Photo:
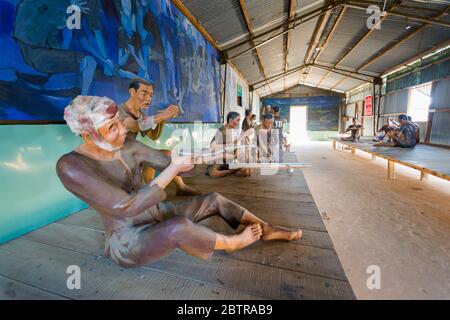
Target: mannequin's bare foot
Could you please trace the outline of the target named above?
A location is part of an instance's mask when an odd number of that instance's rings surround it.
[[[291,241],[300,239],[302,236],[302,231],[301,229],[291,230],[277,226],[273,225],[267,223],[262,226],[263,234],[261,238],[261,239],[265,241],[272,240],[284,240]]]
[[[239,169],[235,174],[236,176],[241,177],[250,177],[251,175],[251,171],[248,169]]]
[[[226,252],[232,252],[246,247],[257,241],[261,238],[262,233],[262,229],[259,223],[255,223],[246,227],[240,234],[234,235],[228,237]]]
[[[187,185],[182,186],[184,187],[178,187],[176,191],[176,196],[197,196],[202,194],[201,192]]]

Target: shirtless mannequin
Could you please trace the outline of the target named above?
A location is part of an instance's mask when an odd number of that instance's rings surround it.
[[[76,150],[62,156],[57,163],[57,173],[65,188],[94,208],[100,215],[105,226],[105,255],[109,256],[118,264],[125,267],[134,267],[144,265],[160,259],[178,248],[193,256],[203,259],[209,259],[215,250],[239,250],[259,240],[295,240],[300,238],[302,234],[301,230],[289,230],[272,225],[260,219],[246,209],[216,193],[211,193],[181,201],[164,203],[165,195],[164,189],[177,174],[193,169],[192,158],[171,158],[127,136],[126,131],[119,118],[117,107],[112,100],[106,98],[79,96],[65,109],[65,120],[74,133],[81,135],[83,142]],[[241,224],[247,226],[241,233],[229,236],[218,233],[196,223],[217,214],[235,229]],[[162,173],[146,185],[142,178],[142,170],[144,162]]]
[[[239,113],[235,112],[229,112],[227,116],[227,120],[226,124],[218,129],[212,141],[211,140],[210,148],[213,150],[222,150],[228,146],[235,145],[239,142],[243,141],[254,132],[254,128],[249,128],[245,131],[242,132],[241,136],[236,139],[232,136],[232,132],[239,127],[240,121],[240,117]],[[226,163],[228,159],[227,160],[225,155],[222,164],[212,164],[207,167],[207,172],[209,176],[215,178],[219,178],[231,175],[235,175],[241,177],[249,177],[251,174],[251,169],[246,168],[236,169],[229,169]]]
[[[130,83],[129,88],[130,98],[123,104],[119,106],[119,115],[125,128],[128,130],[128,135],[135,138],[140,131],[143,136],[147,135],[150,139],[156,140],[162,132],[163,127],[166,120],[177,117],[179,113],[179,107],[175,105],[171,105],[161,112],[153,116],[147,116],[143,111],[148,109],[151,103],[153,96],[153,87],[150,83],[143,79],[133,79]],[[200,192],[185,184],[183,180],[180,176],[176,176],[173,181],[175,183],[177,190],[176,192],[177,196],[185,196],[200,195]],[[151,181],[155,175],[155,169],[145,165],[143,176],[146,182]],[[169,157],[172,153],[168,150],[160,150]]]

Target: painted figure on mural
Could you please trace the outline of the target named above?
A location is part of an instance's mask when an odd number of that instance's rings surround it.
[[[179,173],[191,170],[193,166],[192,158],[171,158],[127,136],[126,131],[119,118],[118,109],[115,103],[106,97],[78,96],[65,108],[65,120],[73,132],[82,137],[82,143],[77,149],[59,158],[56,168],[57,173],[65,188],[94,208],[100,215],[105,227],[105,255],[110,257],[118,264],[125,267],[134,267],[144,265],[160,259],[178,248],[193,256],[203,259],[209,259],[215,250],[239,250],[259,240],[295,240],[300,238],[302,234],[301,230],[289,230],[269,224],[234,202],[216,193],[193,197],[185,201],[163,202],[166,197],[164,189]],[[211,216],[219,216],[236,230],[240,224],[245,226],[241,233],[229,236],[215,232],[197,223]],[[142,177],[142,167],[144,163],[161,171],[160,175],[146,185]]]
[[[109,1],[87,0],[15,0],[8,1],[0,0],[1,30],[0,39],[4,50],[0,51],[0,88],[5,96],[0,105],[0,118],[5,119],[62,120],[62,110],[76,94],[104,94],[113,96],[117,100],[123,100],[126,96],[128,80],[138,77],[151,81],[158,89],[154,97],[154,109],[162,109],[168,104],[181,105],[179,121],[200,121],[214,122],[219,121],[218,80],[218,69],[218,53],[174,6],[169,0],[150,1],[146,0],[113,0]],[[80,28],[67,28],[69,15],[66,11],[70,5],[78,6],[81,11]],[[35,102],[32,111],[14,93],[15,90],[32,97]],[[4,54],[14,52],[13,59],[4,59]]]

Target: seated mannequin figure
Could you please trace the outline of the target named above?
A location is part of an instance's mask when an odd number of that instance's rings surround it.
[[[408,121],[408,116],[404,114],[400,114],[398,118],[400,123],[400,126],[398,130],[392,130],[388,132],[387,137],[389,139],[393,142],[388,144],[385,139],[378,143],[374,144],[374,146],[379,147],[387,146],[392,147],[398,146],[404,148],[414,148],[417,143],[417,137],[416,128],[412,125],[410,121]]]
[[[269,224],[239,205],[216,193],[211,193],[171,203],[162,201],[166,198],[164,189],[176,175],[193,169],[193,159],[185,157],[172,158],[127,136],[126,131],[118,116],[118,108],[114,102],[108,98],[78,96],[65,109],[64,117],[71,130],[82,137],[82,144],[75,150],[62,156],[58,161],[56,167],[57,173],[65,188],[94,208],[100,215],[105,227],[105,255],[110,257],[118,264],[125,267],[141,266],[160,259],[178,248],[191,255],[203,259],[209,259],[215,250],[231,251],[241,249],[259,240],[295,240],[300,238],[302,234],[301,230],[289,230]],[[241,224],[246,226],[241,233],[229,236],[217,233],[197,223],[202,220],[215,215],[219,216],[235,229]],[[144,163],[158,170],[162,173],[148,184],[143,179]]]
[[[256,129],[254,137],[258,148],[257,156],[258,162],[279,162],[280,156],[279,157],[280,144],[283,141],[279,141],[279,130],[274,130],[274,117],[272,113],[267,113],[263,115],[262,122]]]
[[[358,125],[357,118],[353,118],[352,121],[352,125],[351,125],[346,129],[345,133],[349,132],[350,131],[351,132],[351,136],[349,137],[341,137],[342,142],[343,141],[347,141],[354,142],[359,141],[361,133],[361,130],[365,128],[359,124]]]
[[[166,120],[177,117],[179,113],[179,107],[175,105],[171,105],[164,110],[153,116],[146,115],[143,111],[149,108],[153,97],[153,88],[152,84],[143,79],[138,78],[130,81],[129,90],[130,97],[126,102],[118,106],[120,120],[128,131],[128,137],[136,138],[139,131],[142,136],[146,136],[153,140],[158,139],[162,133],[164,124]],[[185,184],[181,176],[176,176],[173,181],[176,186],[176,192],[177,196],[185,196],[200,195],[200,192]],[[155,175],[155,169],[144,164],[143,177],[147,183],[153,179]],[[160,150],[165,154],[170,156],[170,150]]]
[[[243,130],[240,135],[235,134],[237,129],[239,128],[240,120],[240,114],[232,111],[227,114],[226,124],[218,129],[210,144],[210,150],[223,151],[228,147],[236,146],[241,142],[245,143],[247,137],[249,137],[254,131],[253,127],[246,130]],[[233,175],[241,177],[249,177],[251,174],[251,169],[247,168],[233,169],[229,169],[227,162],[233,161],[233,159],[229,159],[227,152],[223,152],[223,156],[222,163],[211,164],[207,168],[207,174],[211,177],[218,178]],[[234,148],[231,157],[233,158],[237,157],[237,152]],[[248,162],[247,154],[246,153],[244,161]]]

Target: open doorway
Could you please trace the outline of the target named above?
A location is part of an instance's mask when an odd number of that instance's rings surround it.
[[[291,106],[290,111],[290,118],[289,133],[290,139],[293,145],[298,145],[308,141],[307,128],[307,106]]]
[[[418,122],[424,122],[428,121],[429,108],[431,103],[431,93],[432,83],[419,86],[410,89],[410,95],[409,100],[408,113],[412,118],[413,121]]]

